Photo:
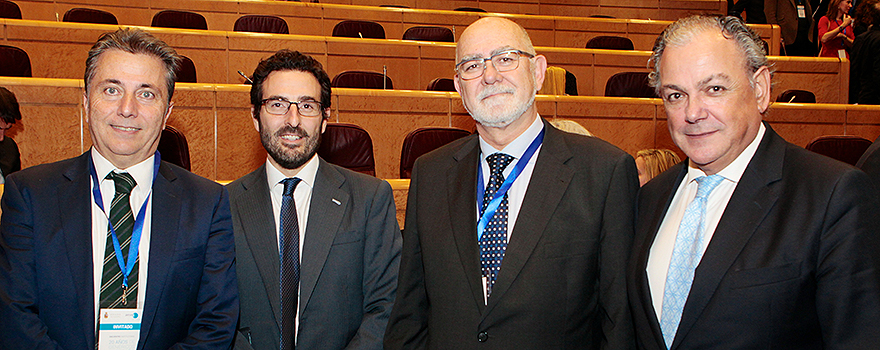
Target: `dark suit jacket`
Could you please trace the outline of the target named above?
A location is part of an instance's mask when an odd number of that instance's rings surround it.
[[[851,55],[852,59],[850,71],[849,98],[849,102],[853,103],[875,105],[880,105],[880,87],[877,83],[880,78],[880,27],[872,27],[871,29],[859,35],[854,41]]]
[[[396,293],[401,240],[391,188],[387,182],[333,165],[320,159],[312,195],[302,252],[299,308],[300,320],[296,345],[297,349],[381,349],[381,342]],[[265,165],[228,185],[233,215],[239,284],[242,308],[236,349],[278,349],[280,336],[279,258],[277,237]]]
[[[8,176],[2,200],[2,219],[0,225],[0,349],[95,349],[95,325],[91,217],[90,177],[88,167],[91,155],[89,151],[78,157],[26,169]],[[227,349],[231,344],[239,309],[234,261],[234,247],[227,193],[221,186],[168,163],[162,162],[152,188],[152,216],[147,288],[138,349]]]
[[[880,137],[878,137],[860,158],[856,164],[856,166],[866,172],[873,181],[878,190],[880,190],[880,152],[877,151],[880,149]]]
[[[781,34],[785,45],[789,45],[794,44],[797,36],[798,28],[798,16],[796,0],[766,0],[764,3],[764,13],[768,24],[778,24],[781,30]],[[812,29],[814,25],[814,21],[812,17],[812,9],[809,0],[804,0],[806,19],[809,20],[809,41],[814,42],[814,35]]]
[[[864,173],[852,167],[787,143],[768,126],[765,135],[730,199],[696,272],[672,349],[871,349],[880,344],[880,271],[877,257],[880,252],[878,201]],[[639,347],[654,350],[666,349],[651,299],[645,270],[651,246],[676,190],[687,172],[686,161],[671,168],[642,187],[639,196],[635,242],[628,271],[628,288]]]
[[[632,157],[600,139],[561,132],[544,121],[546,133],[491,296],[485,306],[482,288],[479,246],[477,240],[476,194],[480,149],[476,135],[461,139],[419,158],[415,163],[408,199],[398,297],[386,334],[386,349],[430,348],[434,349],[625,349],[633,347],[633,331],[625,295],[624,272],[632,231],[634,197],[638,186],[636,169]]]

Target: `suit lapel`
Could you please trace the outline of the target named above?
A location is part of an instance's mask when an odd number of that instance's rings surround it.
[[[153,184],[150,202],[152,210],[151,216],[149,261],[147,281],[147,292],[143,307],[144,311],[139,347],[142,347],[149,334],[152,323],[157,313],[160,300],[164,295],[163,291],[167,283],[174,283],[167,279],[176,246],[180,216],[180,206],[179,189],[174,183],[176,176],[168,165],[162,161],[159,166],[159,172]]]
[[[476,234],[476,196],[477,166],[479,166],[479,144],[476,134],[467,142],[453,155],[453,164],[447,172],[447,200],[453,236],[467,281],[478,309],[482,312],[485,308],[481,275],[480,254]]]
[[[249,174],[242,184],[244,191],[235,201],[240,204],[236,206],[244,235],[266,290],[276,324],[280,331],[281,323],[280,298],[279,293],[280,283],[279,279],[280,269],[279,247],[267,176],[265,164]]]
[[[746,244],[775,204],[779,197],[776,184],[782,177],[782,168],[785,152],[785,142],[767,124],[764,137],[734,191],[702,259],[695,272],[694,281],[684,309],[674,345],[678,345],[680,341],[694,325],[715,292],[721,280],[728,272],[731,266]]]
[[[94,285],[91,221],[91,208],[90,177],[88,167],[91,161],[90,152],[88,151],[76,159],[73,164],[63,175],[67,181],[58,184],[57,208],[64,208],[59,209],[67,256],[67,265],[70,270],[71,281],[78,285],[66,288],[73,288],[77,295],[78,304],[74,310],[80,313],[82,332],[87,335],[88,345],[93,348],[95,343]]]
[[[301,277],[299,311],[301,315],[309,303],[319,277],[323,269],[332,244],[338,232],[343,217],[350,203],[349,194],[341,189],[345,181],[344,177],[328,163],[319,157],[319,164],[314,186],[312,190],[307,226],[303,243],[301,262]]]
[[[560,131],[545,125],[545,135],[543,143],[537,157],[534,169],[528,187],[506,250],[500,271],[487,306],[487,311],[484,316],[492,310],[504,296],[532,254],[552,215],[562,198],[574,173],[564,163],[573,156],[561,138]]]
[[[642,208],[651,210],[647,228],[637,227],[636,241],[638,245],[632,253],[637,254],[637,262],[634,272],[638,279],[637,284],[637,292],[641,301],[639,304],[633,303],[636,307],[641,307],[643,313],[647,316],[652,332],[652,338],[657,342],[658,348],[665,348],[665,344],[659,324],[659,320],[654,308],[646,270],[650,251],[662,222],[666,215],[677,188],[687,173],[687,160],[676,164],[672,170],[676,175],[670,178],[675,180],[662,185],[659,193],[651,198],[666,198],[662,210],[652,210],[648,208]],[[652,181],[665,181],[659,178]],[[645,196],[645,193],[640,193],[640,196]],[[643,214],[637,215],[640,219]]]

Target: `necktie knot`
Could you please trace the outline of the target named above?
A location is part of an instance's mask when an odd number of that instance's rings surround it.
[[[716,174],[715,175],[701,176],[694,180],[698,182],[697,198],[701,198],[705,199],[721,182],[725,178],[720,175]]]
[[[514,157],[500,152],[496,152],[488,156],[486,160],[490,168],[491,174],[492,176],[501,175],[506,167],[515,159]]]
[[[296,187],[301,180],[300,178],[294,177],[292,178],[285,178],[285,179],[281,181],[284,185],[283,196],[292,196]]]
[[[132,176],[128,173],[118,173],[111,171],[105,179],[113,179],[115,186],[115,193],[130,194],[133,188],[136,184],[136,182]]]

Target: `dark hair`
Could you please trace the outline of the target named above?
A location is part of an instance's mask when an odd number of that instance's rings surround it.
[[[283,49],[260,62],[253,73],[250,95],[254,118],[258,119],[262,104],[263,87],[263,83],[270,73],[281,70],[291,70],[305,72],[309,73],[315,77],[321,88],[320,104],[323,110],[327,110],[331,105],[331,84],[329,76],[323,69],[322,64],[310,56],[299,52],[286,49]],[[329,113],[324,113],[324,119],[329,118]]]
[[[84,75],[86,92],[88,92],[90,82],[94,76],[97,68],[97,62],[100,55],[109,50],[115,49],[134,54],[144,54],[156,57],[161,60],[166,71],[166,82],[169,103],[172,97],[176,80],[176,72],[180,64],[180,57],[175,50],[162,41],[150,34],[139,29],[131,28],[125,28],[112,32],[103,34],[89,51]]]
[[[855,22],[866,26],[871,25],[876,26],[880,26],[880,7],[878,7],[880,0],[861,0],[854,11]]]
[[[19,109],[19,105],[14,94],[10,91],[3,87],[0,87],[0,117],[6,124],[14,124],[16,120],[21,120],[21,114]]]
[[[661,82],[659,70],[661,58],[665,48],[669,45],[679,46],[688,43],[694,36],[707,30],[719,30],[725,38],[733,40],[744,56],[747,67],[752,74],[765,65],[769,67],[763,42],[759,35],[738,18],[731,16],[722,17],[718,16],[696,15],[680,19],[668,26],[660,35],[655,42],[652,55],[649,60],[649,66],[653,64],[653,69],[649,76],[649,84],[654,88],[658,95]],[[750,73],[749,77],[750,83],[754,84]],[[770,69],[771,77],[774,71]]]

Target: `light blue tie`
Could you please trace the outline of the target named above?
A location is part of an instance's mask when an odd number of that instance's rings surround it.
[[[707,198],[711,192],[724,178],[718,174],[709,176],[702,176],[695,179],[698,184],[697,194],[693,201],[689,203],[682,218],[676,238],[672,255],[670,262],[665,285],[660,325],[667,348],[670,348],[675,337],[681,318],[683,309],[692,285],[695,270],[701,259],[703,252],[701,248],[703,244],[702,239],[705,226],[705,221]]]

